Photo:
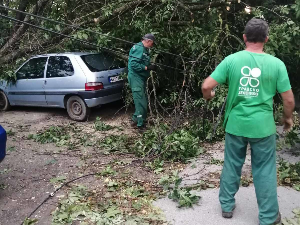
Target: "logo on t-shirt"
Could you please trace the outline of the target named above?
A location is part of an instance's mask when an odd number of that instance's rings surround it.
[[[246,66],[244,66],[241,70],[242,77],[240,80],[239,92],[238,94],[239,96],[250,97],[257,97],[259,94],[259,86],[260,82],[258,78],[261,76],[261,71],[259,68],[255,68],[251,69],[250,67]]]

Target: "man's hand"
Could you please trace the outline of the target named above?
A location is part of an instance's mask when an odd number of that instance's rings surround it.
[[[202,83],[202,88],[203,98],[206,100],[211,100],[215,95],[214,87],[218,84],[213,78],[209,77],[204,81],[203,85]]]
[[[148,70],[152,71],[150,70],[155,71],[157,70],[157,66],[152,64],[148,66],[147,69]]]
[[[291,118],[285,118],[285,116],[282,120],[283,125],[284,127],[283,126],[284,131],[288,131],[287,132],[291,130],[293,126],[293,119]]]
[[[206,96],[205,100],[209,101],[213,99],[215,95],[215,91],[213,89],[210,94],[210,96]]]

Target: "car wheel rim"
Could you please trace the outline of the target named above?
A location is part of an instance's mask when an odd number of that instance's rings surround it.
[[[76,101],[72,103],[72,111],[74,115],[78,116],[82,114],[82,107],[80,103]]]

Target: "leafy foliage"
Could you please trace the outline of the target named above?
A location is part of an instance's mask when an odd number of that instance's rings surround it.
[[[295,190],[300,191],[300,162],[294,164],[286,162],[282,160],[279,163],[279,169],[278,167],[279,175],[278,173],[279,181],[282,185],[290,186],[294,188]]]
[[[30,11],[34,10],[46,17],[61,22],[67,21],[71,24],[76,24],[87,29],[72,29],[67,26],[43,20],[36,20],[35,24],[48,29],[70,35],[78,39],[98,44],[99,47],[92,46],[31,27],[22,27],[18,24],[0,18],[1,33],[0,38],[0,79],[11,81],[15,79],[14,70],[31,55],[42,53],[69,51],[102,51],[101,47],[111,49],[117,56],[127,61],[127,56],[133,42],[138,42],[145,33],[152,33],[156,35],[158,41],[156,46],[151,53],[154,61],[168,66],[160,66],[160,70],[152,74],[153,80],[148,80],[148,92],[151,98],[151,105],[159,106],[164,116],[169,118],[176,117],[169,112],[176,108],[176,116],[180,118],[180,123],[184,123],[186,118],[192,113],[197,112],[196,116],[205,116],[205,103],[202,98],[201,89],[201,84],[204,79],[209,76],[223,58],[244,48],[242,36],[246,22],[254,16],[263,17],[267,20],[270,26],[270,42],[265,46],[265,51],[281,59],[286,63],[294,91],[300,96],[300,86],[298,75],[300,60],[299,48],[300,26],[300,14],[299,0],[237,1],[212,1],[208,0],[170,1],[161,0],[149,1],[126,1],[110,0],[97,2],[83,1],[40,0],[27,2],[23,10]],[[209,102],[204,128],[199,125],[202,121],[198,121],[198,134],[192,134],[202,139],[210,139],[213,127],[211,122],[218,113],[223,103],[227,91],[226,87],[220,87],[217,92],[216,98]],[[107,131],[114,128],[98,119],[95,123],[95,129],[99,131]],[[23,20],[32,19],[11,11],[3,10],[4,14]],[[224,137],[224,130],[219,126],[216,132],[215,141]],[[126,96],[125,100],[127,105],[133,102],[126,83]],[[22,1],[18,0],[11,3],[10,7],[17,8],[22,5]],[[246,5],[252,6],[250,14],[244,11]],[[171,141],[177,141],[175,135],[168,135]],[[87,146],[91,145],[87,138],[83,141]],[[177,148],[175,143],[167,148]],[[176,135],[180,135],[186,131],[178,131]],[[168,150],[162,158],[169,158],[167,154]],[[193,138],[185,136],[185,140]],[[148,145],[147,150],[151,151]]]
[[[293,117],[293,121],[294,125],[292,129],[288,132],[283,135],[283,137],[281,137],[282,135],[277,134],[277,145],[279,150],[283,149],[284,148],[289,148],[289,149],[293,148],[298,144],[300,143],[300,138],[299,136],[300,132],[300,128],[299,117],[297,112],[294,112]],[[294,151],[296,152],[297,149],[295,147]],[[276,118],[276,112],[275,114],[275,120]],[[281,117],[280,118],[281,120]]]
[[[103,170],[102,170],[100,174],[103,176],[115,175],[116,173],[115,169],[114,171],[110,166],[108,166]]]
[[[155,159],[154,161],[149,161],[151,162],[146,163],[146,166],[154,171],[154,173],[158,174],[159,173],[163,172],[164,170],[163,165],[164,167],[164,161],[159,159]]]
[[[7,134],[7,136],[13,136],[17,133],[11,129],[6,132]]]
[[[103,150],[106,150],[107,152],[107,153],[119,151],[120,152],[130,152],[131,150],[131,144],[132,146],[131,140],[128,136],[124,135],[111,135],[101,140],[99,140],[97,146]]]
[[[54,178],[50,179],[50,182],[54,184],[60,183],[58,184],[65,182],[67,178],[66,176],[61,176]]]
[[[35,141],[43,144],[48,143],[54,143],[58,146],[62,146],[66,144],[70,139],[70,136],[66,127],[64,126],[51,126],[46,130],[35,135],[30,135],[29,134],[28,139],[34,139]]]
[[[38,219],[32,219],[26,218],[23,224],[24,225],[33,225],[37,223],[38,221]]]
[[[224,163],[224,161],[222,160],[217,159],[213,158],[212,157],[208,163],[207,161],[207,164],[211,164],[218,165],[222,166]]]
[[[92,192],[83,186],[77,186],[72,188],[69,192],[67,198],[60,200],[58,208],[52,213],[52,225],[71,224],[78,220],[83,224],[106,224],[110,225],[119,224],[162,224],[163,220],[160,214],[153,209],[152,200],[153,196],[150,196],[144,188],[133,184],[129,181],[125,182],[120,182],[106,178],[105,183],[107,190],[114,193],[106,192],[106,194],[99,193],[100,196],[97,195],[97,189]],[[146,215],[146,210],[149,212]]]
[[[95,122],[94,123],[94,127],[96,131],[106,131],[114,129],[116,127],[103,123],[105,122],[101,121],[101,118],[97,117]]]
[[[192,207],[194,203],[195,204],[199,202],[200,196],[197,195],[192,193],[193,188],[191,187],[180,187],[181,181],[182,183],[182,178],[179,177],[178,171],[174,171],[171,177],[167,175],[162,177],[159,182],[159,184],[163,185],[163,186],[165,190],[171,189],[171,190],[168,196],[171,199],[179,203],[179,207]]]
[[[28,139],[33,139],[33,140],[42,144],[49,143],[54,143],[57,147],[66,146],[71,150],[79,149],[82,147],[91,147],[105,151],[105,153],[116,152],[116,151],[125,152],[129,152],[131,148],[132,142],[131,138],[126,135],[110,135],[104,138],[100,138],[97,136],[90,135],[93,133],[86,133],[82,127],[76,126],[76,124],[66,124],[68,125],[52,126],[44,130],[40,131],[36,134],[32,134],[28,135]],[[99,131],[106,131],[110,126],[101,122],[103,121],[97,120],[94,125],[95,129],[95,125]],[[99,132],[96,130],[94,133]]]
[[[285,142],[289,147],[293,147],[298,143],[300,143],[299,133],[300,129],[299,117],[297,112],[294,112],[293,119],[294,125],[291,131],[286,134],[285,138]]]
[[[76,187],[69,193],[68,198],[68,199],[61,201],[59,207],[52,213],[53,217],[52,221],[52,225],[67,224],[71,224],[78,216],[91,217],[91,219],[96,217],[99,215],[95,215],[90,209],[89,205],[86,203],[79,203],[78,201],[82,198],[87,196],[86,188],[82,187]]]
[[[137,141],[135,145],[135,149],[136,153],[142,156],[146,156],[158,158],[162,160],[166,160],[181,161],[186,162],[189,158],[194,157],[204,152],[203,151],[199,144],[199,137],[193,135],[186,129],[181,129],[173,131],[169,127],[165,125],[160,125],[162,126],[152,128],[144,133],[141,139]]]
[[[298,209],[294,209],[293,212],[295,216],[295,217],[290,219],[286,218],[282,220],[282,224],[285,225],[300,225],[300,208],[296,208]]]
[[[300,93],[300,86],[297,72],[300,64],[299,41],[300,31],[299,27],[300,13],[299,0],[292,0],[284,1],[280,0],[256,1],[248,0],[244,2],[233,0],[229,1],[191,0],[182,2],[161,0],[149,1],[126,1],[110,0],[97,2],[83,1],[41,0],[37,1],[28,1],[22,10],[33,11],[37,3],[37,12],[50,19],[79,25],[87,29],[70,29],[70,27],[43,20],[36,20],[35,24],[44,28],[70,35],[78,39],[98,44],[99,48],[92,46],[31,27],[23,28],[19,25],[0,18],[1,33],[0,38],[0,56],[1,62],[0,77],[9,80],[15,79],[13,72],[28,56],[41,53],[69,51],[100,51],[102,46],[117,52],[118,57],[125,59],[133,44],[127,42],[138,42],[144,34],[152,32],[157,38],[157,48],[152,50],[152,56],[157,55],[156,62],[170,66],[169,68],[161,66],[161,68],[154,77],[157,92],[158,100],[164,107],[178,105],[182,89],[188,98],[188,103],[196,107],[195,102],[201,102],[200,107],[203,105],[200,87],[203,79],[209,76],[219,62],[226,56],[244,48],[242,39],[245,23],[254,16],[263,16],[270,24],[270,40],[265,49],[269,53],[278,57],[286,63],[295,92]],[[211,109],[219,109],[224,99],[223,90],[219,89],[216,98],[211,104]],[[24,20],[24,15],[1,9],[5,15]],[[10,7],[19,8],[23,1],[18,0],[10,3]],[[245,5],[251,6],[250,14],[245,12]],[[124,39],[125,42],[112,38],[113,37]],[[184,69],[187,73],[180,71]],[[89,32],[98,32],[98,34]]]

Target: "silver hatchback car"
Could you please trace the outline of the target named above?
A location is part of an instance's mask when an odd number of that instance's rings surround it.
[[[95,54],[89,53],[60,53],[58,54],[51,54],[39,55],[31,58],[22,65],[16,72],[17,81],[13,84],[4,81],[0,81],[0,111],[6,111],[12,106],[29,106],[66,108],[69,115],[73,120],[80,121],[86,120],[90,112],[90,108],[115,101],[121,99],[124,83],[120,75],[124,70],[125,64],[108,53],[99,53]]]

